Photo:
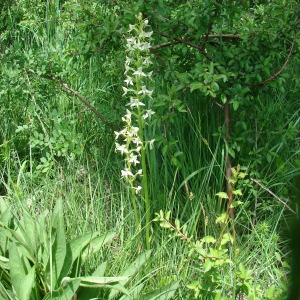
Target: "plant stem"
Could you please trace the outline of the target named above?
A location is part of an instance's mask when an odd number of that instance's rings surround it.
[[[145,149],[146,145],[144,145],[144,139],[143,124],[142,115],[140,107],[139,106],[138,113],[138,114],[139,136],[142,143],[141,154],[141,162],[143,175],[142,180],[142,189],[143,199],[145,203],[145,218],[146,226],[145,224],[146,249],[150,251],[150,204],[148,186],[147,170],[146,163],[146,153]]]
[[[131,190],[131,195],[132,203],[134,211],[135,221],[136,229],[138,230],[140,226],[140,222],[139,215],[137,207],[137,203],[136,198],[135,191],[132,187]]]

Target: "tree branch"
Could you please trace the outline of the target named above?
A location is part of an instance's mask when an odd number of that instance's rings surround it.
[[[269,189],[266,187],[261,183],[255,179],[251,178],[249,179],[254,182],[274,197],[280,202],[289,210],[293,213],[296,214],[296,212],[287,204],[276,195]]]
[[[300,18],[295,24],[294,35],[292,45],[286,60],[285,62],[279,71],[274,74],[269,78],[265,79],[264,81],[252,84],[246,84],[249,86],[256,86],[266,84],[268,82],[273,80],[280,75],[287,65],[293,52],[296,39],[297,36],[296,27],[300,22]]]
[[[42,75],[42,77],[52,81],[56,83],[58,83],[63,87],[69,92],[76,96],[79,100],[95,114],[103,123],[111,129],[114,130],[113,126],[109,123],[103,115],[99,113],[97,109],[86,100],[80,93],[69,86],[68,85],[67,83],[62,80],[50,75]]]

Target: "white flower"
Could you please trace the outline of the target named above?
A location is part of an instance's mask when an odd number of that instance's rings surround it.
[[[127,65],[125,65],[125,70],[124,74],[128,74],[126,73],[132,69]]]
[[[114,132],[116,136],[115,138],[118,139],[121,134],[121,132],[114,131]]]
[[[139,49],[143,51],[146,50],[150,49],[151,47],[150,43],[144,42],[146,43],[142,43]]]
[[[123,81],[128,85],[133,85],[133,82],[131,77],[129,76],[128,75],[126,80]]]
[[[139,137],[137,137],[133,139],[132,142],[138,146],[143,144],[142,143]],[[141,148],[142,147],[137,147],[136,150],[136,152],[139,152]]]
[[[141,101],[137,98],[130,97],[130,103],[126,105],[130,105],[130,107],[133,107],[144,106],[146,105],[142,102],[139,102]]]
[[[121,131],[117,132],[115,132],[116,136],[116,140],[119,136],[126,136],[127,132],[127,128],[122,129]],[[123,118],[122,119],[123,121]]]
[[[150,59],[150,57],[146,57],[143,62],[143,65],[148,66],[150,65],[148,64],[152,64],[152,63]]]
[[[116,144],[116,150],[121,152],[122,156],[124,153],[128,153],[128,149],[127,149],[126,145],[121,145],[117,143]]]
[[[155,141],[155,139],[151,139],[153,140],[149,141],[149,145],[150,151],[153,147],[153,145]]]
[[[143,50],[144,44],[144,43],[139,40],[137,40],[133,46],[135,49]]]
[[[131,63],[131,59],[130,58],[126,56],[126,58],[125,65],[129,65]]]
[[[135,193],[138,194],[139,194],[139,193],[142,188],[143,187],[139,186],[137,187],[133,187],[134,190],[135,188]]]
[[[132,45],[129,43],[126,44],[127,50],[128,51],[133,51],[134,50],[133,45]]]
[[[142,67],[139,67],[138,70],[133,73],[133,75],[146,76],[148,76],[142,71]]]
[[[142,169],[139,169],[136,174],[142,176]]]
[[[136,127],[132,126],[131,128],[134,135],[136,136],[139,130],[139,127]]]
[[[148,32],[144,32],[144,31],[140,33],[139,36],[141,38],[150,38],[152,36],[153,32],[154,31]]]
[[[139,129],[138,127],[130,126],[130,128],[128,128],[127,134],[126,136],[131,138],[135,138],[137,137],[137,133]]]
[[[124,91],[124,92],[123,96],[127,94],[127,92],[132,92],[133,90],[134,89],[129,89],[127,88],[122,86],[122,87]]]
[[[142,89],[137,93],[139,94],[148,95],[150,98],[152,95],[153,91],[149,90],[147,90],[146,86],[142,86]]]
[[[130,153],[130,157],[128,161],[129,162],[134,164],[135,165],[140,163],[137,159],[137,155],[135,155],[132,153]]]
[[[151,116],[156,113],[150,109],[145,111],[147,112],[144,114],[143,114],[142,118],[144,119],[148,118],[151,119]]]
[[[131,25],[130,23],[129,28],[131,28],[127,31],[130,32],[133,30],[137,30],[136,29],[135,25]]]
[[[127,108],[126,113],[124,117],[129,120],[131,120],[131,114],[132,116],[130,109],[129,111]]]
[[[124,170],[121,170],[121,177],[123,178],[125,178],[123,177],[128,178],[128,176],[133,177],[133,176],[132,172],[128,169]]]
[[[134,44],[136,41],[137,40],[133,37],[128,38],[126,39],[127,43]]]

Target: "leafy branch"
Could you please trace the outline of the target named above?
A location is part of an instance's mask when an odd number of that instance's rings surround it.
[[[41,77],[52,81],[59,84],[66,90],[70,93],[74,95],[88,108],[96,115],[98,119],[99,119],[108,127],[112,130],[115,130],[114,126],[100,113],[99,112],[90,102],[86,100],[84,96],[82,96],[79,92],[75,90],[71,87],[64,81],[51,75],[43,74],[45,75],[41,75]],[[29,70],[31,73],[35,73],[33,70],[29,69]]]

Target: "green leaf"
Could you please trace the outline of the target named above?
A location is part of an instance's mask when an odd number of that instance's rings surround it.
[[[224,192],[220,192],[215,195],[218,196],[222,199],[228,199],[228,195]]]
[[[89,244],[91,240],[97,236],[97,235],[96,231],[95,233],[87,233],[83,235],[77,237],[67,244],[67,250],[64,262],[63,268],[60,275],[60,281],[64,276],[65,278],[68,274],[75,260],[79,259],[82,253],[85,248]]]
[[[242,179],[246,177],[248,174],[246,173],[241,172],[238,174],[238,178]]]
[[[225,233],[222,238],[221,243],[221,245],[223,245],[229,242],[233,244],[234,240],[231,234],[227,233]]]
[[[201,283],[198,281],[195,281],[191,282],[191,283],[187,285],[187,288],[194,290],[200,287],[201,287]]]
[[[10,256],[9,261],[9,266],[12,285],[19,299],[23,300],[32,299],[32,291],[35,284],[35,266],[31,267],[26,261],[27,259],[19,254],[17,246],[14,242],[10,242],[9,252]]]
[[[203,87],[203,83],[199,82],[194,82],[190,84],[190,91],[192,92],[197,89],[202,89]]]
[[[204,265],[203,264],[204,271],[205,273],[209,271],[214,265],[214,264],[210,259],[206,259]]]
[[[103,263],[99,265],[93,273],[92,276],[95,276],[100,277],[104,276],[107,265],[107,262],[103,262]]]
[[[228,152],[234,159],[235,157],[235,152],[233,148],[232,147],[228,147]]]
[[[226,213],[224,213],[216,219],[216,224],[220,223],[225,224],[227,220],[228,216]]]
[[[74,279],[74,280],[67,282],[58,289],[59,290],[48,292],[44,298],[44,300],[50,300],[54,299],[61,300],[73,299],[74,296],[80,285],[80,279]]]
[[[129,279],[123,280],[119,283],[123,285],[124,285],[139,271],[149,258],[151,254],[151,250],[150,250],[143,253],[131,264],[124,270],[118,275],[120,276],[124,276],[128,278]],[[110,299],[114,298],[117,294],[118,293],[116,290],[112,290],[110,294],[108,299]]]
[[[162,222],[161,224],[160,222],[160,227],[165,228],[171,228],[171,225],[170,224],[166,222]]]
[[[81,287],[79,292],[78,293],[78,299],[94,299],[98,297],[99,295],[99,289],[92,289],[88,287]],[[107,264],[107,262],[103,262],[103,263],[99,265],[95,271],[93,272],[92,276],[99,277],[104,277],[105,272]]]
[[[238,190],[234,190],[233,193],[234,195],[238,195],[242,196],[242,193],[240,189],[236,189]]]
[[[235,112],[238,108],[240,103],[240,102],[236,100],[234,101],[233,102],[233,108]]]
[[[274,284],[272,285],[266,290],[265,295],[264,295],[266,299],[274,299],[274,294],[276,290],[276,288]]]
[[[144,286],[144,283],[142,283],[130,289],[129,294],[131,295],[124,295],[119,299],[122,300],[126,300],[139,299],[141,296],[141,292]]]
[[[239,201],[235,201],[231,203],[230,208],[234,208],[242,204],[244,202]]]
[[[171,299],[174,295],[179,285],[179,281],[175,281],[158,289],[158,290],[151,292],[141,296],[139,299],[142,300],[166,300]]]
[[[207,243],[209,244],[210,243],[214,244],[216,241],[216,239],[214,237],[210,236],[206,236],[200,240],[205,243]]]
[[[52,264],[50,267],[50,260],[47,267],[49,274],[51,274],[53,289],[57,289],[59,286],[61,277],[65,275],[60,273],[64,268],[67,249],[66,238],[64,228],[63,216],[62,205],[62,201],[59,199],[57,202],[53,212],[51,223],[52,223],[51,233],[52,245],[51,252],[52,260]]]
[[[180,221],[177,219],[175,219],[175,228],[178,230],[180,230]]]
[[[221,94],[221,100],[224,105],[227,101],[227,98],[225,94]]]
[[[19,227],[21,231],[21,227],[22,229],[22,234],[25,242],[26,242],[28,249],[30,249],[32,257],[35,257],[37,252],[38,252],[39,241],[39,237],[37,233],[37,225],[36,221],[27,211],[23,210],[23,217],[20,223],[23,226]]]
[[[80,286],[95,288],[96,287],[109,286],[109,284],[114,283],[120,282],[121,281],[128,280],[128,277],[123,276],[115,277],[100,277],[90,276],[86,276],[84,277],[79,277],[75,278],[65,277],[62,279],[61,286],[65,286],[71,282],[76,281],[79,279],[80,281]]]
[[[115,233],[114,232],[93,238],[88,244],[88,247],[83,251],[82,255],[83,261],[84,261],[86,257],[98,252],[104,245],[112,241],[115,235]]]

